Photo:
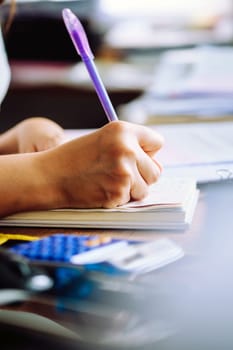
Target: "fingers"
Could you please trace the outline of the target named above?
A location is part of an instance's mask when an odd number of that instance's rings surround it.
[[[148,194],[148,186],[157,181],[161,173],[161,168],[159,164],[159,163],[153,161],[144,151],[141,150],[137,152],[140,156],[135,164],[135,168],[133,172],[133,176],[134,180],[131,187],[131,199],[136,200],[142,199],[144,197]]]
[[[47,150],[62,144],[64,139],[62,135],[53,136],[47,135],[49,136],[43,135],[39,135],[34,139],[32,140],[28,139],[30,140],[21,141],[19,145],[19,153],[26,153],[39,152]]]
[[[157,181],[161,173],[162,168],[158,162],[153,159],[146,153],[140,148],[139,148],[137,152],[137,168],[141,176],[148,185],[149,185]]]
[[[25,120],[18,124],[17,131],[18,148],[20,153],[24,153],[37,152],[44,151],[57,146],[63,143],[65,139],[63,129],[57,124],[51,120],[46,118],[38,117],[33,117]]]
[[[162,146],[164,141],[162,136],[151,129],[143,126],[124,122],[117,122],[108,127],[108,130],[112,137],[116,137],[114,141],[117,146],[117,157],[122,157],[125,161],[121,163],[129,175],[131,180],[129,191],[131,199],[136,200],[141,199],[147,195],[149,186],[150,185],[158,180],[162,170],[162,165],[155,159],[155,155]],[[121,174],[125,174],[123,170]],[[115,130],[111,130],[112,127]]]
[[[159,149],[163,146],[164,142],[164,139],[162,135],[151,129],[145,126],[133,125],[135,134],[137,138],[139,144],[142,149],[151,157],[153,157]]]
[[[64,141],[64,137],[63,133],[59,133],[59,134],[52,135],[54,134],[48,135],[44,135],[38,138],[38,139],[35,145],[35,151],[39,152],[40,151],[48,150],[49,149],[57,146],[63,143]]]
[[[57,124],[56,123],[48,119],[38,118],[37,132],[35,136],[34,144],[36,151],[43,151],[57,146],[63,143],[65,138],[63,129]]]
[[[158,180],[162,171],[162,166],[155,158],[156,152],[162,147],[163,143],[163,137],[159,134],[150,129],[145,127],[141,127],[137,128],[137,125],[135,129],[137,138],[136,159],[136,166],[134,170],[134,181],[131,188],[131,198],[135,200],[143,199],[148,193],[148,186],[152,184]]]

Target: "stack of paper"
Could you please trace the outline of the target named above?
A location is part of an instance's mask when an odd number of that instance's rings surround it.
[[[223,121],[225,122],[216,122],[176,124],[159,125],[152,128],[161,133],[165,140],[164,145],[157,155],[157,159],[163,164],[163,174],[168,176],[179,177],[194,177],[198,183],[203,183],[224,180],[228,180],[233,178],[233,122]]]
[[[180,230],[187,229],[192,220],[198,197],[198,192],[195,180],[188,178],[182,178],[162,177],[159,181],[151,186],[149,194],[144,200],[130,202],[125,205],[112,209],[64,209],[45,211],[24,212],[6,217],[0,220],[0,225],[13,226],[11,225],[22,226],[55,227],[100,228],[123,229],[139,229]]]
[[[232,66],[233,54],[233,47],[202,47],[198,48],[176,51],[166,52],[161,57],[160,63],[155,67],[154,82],[140,97],[118,108],[119,118],[140,123],[153,123],[182,122],[206,120],[229,120],[233,119],[233,70]]]

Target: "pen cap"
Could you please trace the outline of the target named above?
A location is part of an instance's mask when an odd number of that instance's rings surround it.
[[[85,60],[86,59],[91,59],[95,58],[90,48],[86,34],[82,25],[80,21],[79,20],[70,9],[66,8],[67,9],[63,9],[62,14],[64,22],[72,40],[77,51],[81,58]]]

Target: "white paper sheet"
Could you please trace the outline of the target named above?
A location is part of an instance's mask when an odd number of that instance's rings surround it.
[[[211,122],[203,123],[197,123],[161,125],[152,127],[163,135],[165,139],[165,144],[158,154],[158,158],[164,166],[164,174],[168,175],[181,176],[187,177],[188,176],[194,177],[198,183],[202,183],[233,178],[233,122]],[[92,131],[93,130],[66,130],[67,139],[73,138]]]

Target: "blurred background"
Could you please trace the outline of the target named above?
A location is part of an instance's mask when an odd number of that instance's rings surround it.
[[[93,128],[103,126],[107,121],[86,71],[70,40],[61,17],[62,8],[68,7],[79,17],[86,30],[98,69],[120,118],[145,124],[152,123],[167,123],[198,118],[231,118],[233,110],[232,102],[233,84],[232,52],[233,34],[233,5],[231,0],[196,0],[192,1],[178,0],[126,0],[122,1],[104,0],[44,1],[28,1],[18,0],[16,12],[12,25],[4,38],[12,70],[12,79],[10,88],[0,112],[1,132],[26,117],[40,115],[46,116],[58,122],[65,128]],[[2,9],[4,19],[8,16],[9,6],[7,3]]]
[[[127,0],[22,1],[17,0],[16,12],[12,25],[4,37],[12,72],[11,86],[0,110],[0,132],[5,130],[24,118],[32,116],[46,116],[58,122],[65,128],[96,128],[106,124],[107,120],[85,68],[74,48],[62,20],[61,11],[67,6],[79,17],[87,33],[97,66],[118,114],[119,118],[147,125],[161,125],[187,123],[193,127],[193,123],[201,121],[218,121],[233,120],[233,0]],[[232,191],[232,170],[226,174],[229,181],[209,182],[202,190],[201,201],[196,223],[192,230],[198,241],[192,242],[192,234],[186,236],[186,242],[194,243],[194,248],[189,250],[184,264],[174,265],[158,274],[156,279],[148,278],[156,295],[154,307],[166,316],[172,316],[176,326],[181,325],[183,330],[182,335],[156,348],[163,349],[232,349],[232,231],[231,226]],[[171,151],[181,141],[187,144],[181,149],[191,150],[191,161],[195,162],[195,150],[205,157],[203,164],[215,158],[220,165],[220,178],[225,176],[226,164],[220,164],[225,155],[229,157],[227,166],[232,166],[232,135],[230,127],[228,133],[223,129],[222,138],[218,138],[211,128],[204,129],[203,139],[195,137],[199,147],[192,148],[185,130],[182,137],[173,136]],[[7,18],[9,11],[9,3],[1,8],[3,19]],[[210,148],[214,155],[201,151],[203,144]],[[221,151],[222,140],[229,142],[229,148],[223,147]],[[178,153],[170,152],[176,163]],[[191,167],[192,177],[196,171]],[[211,138],[215,143],[212,148]]]

